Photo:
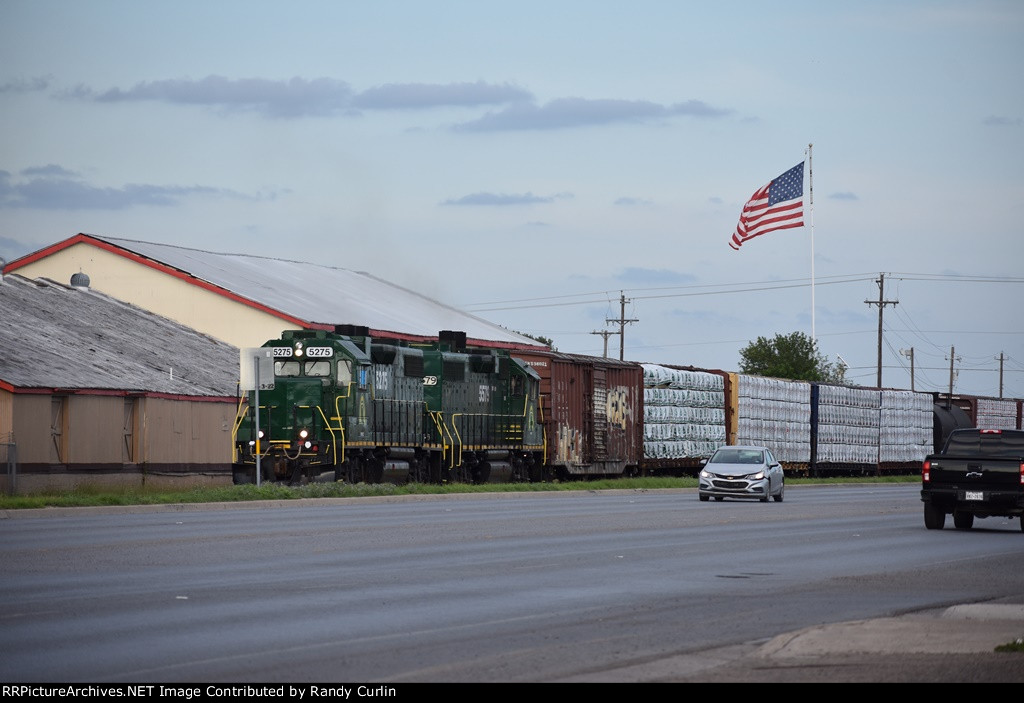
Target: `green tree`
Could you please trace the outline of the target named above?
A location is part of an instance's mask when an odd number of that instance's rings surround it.
[[[553,343],[553,340],[540,335],[536,335],[514,330],[515,333],[529,338],[539,342],[548,346],[554,351],[558,351],[557,350]]]
[[[740,351],[740,371],[747,374],[796,380],[836,382],[844,382],[844,367],[831,364],[818,350],[816,341],[801,332],[794,332],[788,335],[777,334],[772,341],[762,336]]]

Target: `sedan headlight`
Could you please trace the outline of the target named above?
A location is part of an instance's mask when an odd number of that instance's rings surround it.
[[[749,475],[748,478],[752,480],[759,480],[765,478],[765,473],[763,470],[756,473]]]

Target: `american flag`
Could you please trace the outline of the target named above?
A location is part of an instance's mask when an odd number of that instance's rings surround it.
[[[756,191],[743,208],[736,230],[730,241],[730,247],[737,251],[744,242],[765,233],[776,230],[803,226],[803,185],[804,163],[803,161]]]

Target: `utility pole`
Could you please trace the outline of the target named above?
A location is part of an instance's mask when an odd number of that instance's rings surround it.
[[[1002,399],[1003,397],[1003,375],[1004,367],[1005,355],[1002,351],[999,356],[995,358],[999,361],[999,398]]]
[[[900,353],[909,358],[910,362],[910,369],[911,391],[915,391],[914,380],[914,351],[913,346],[907,350],[900,350]]]
[[[606,358],[608,357],[608,338],[611,336],[620,333],[608,330],[603,331],[594,331],[590,334],[598,335],[602,336],[604,341],[604,350],[603,357]]]
[[[878,317],[877,361],[877,387],[882,388],[882,354],[883,332],[883,310],[886,305],[896,305],[899,301],[892,301],[884,300],[884,273],[880,273],[880,277],[876,282],[879,287],[879,299],[876,301],[865,300],[864,302],[869,305],[878,305],[879,310]]]
[[[606,322],[613,322],[619,325],[620,347],[620,360],[624,360],[624,333],[625,325],[632,322],[637,322],[639,319],[625,319],[625,309],[626,303],[630,301],[624,297],[623,291],[620,291],[620,319],[606,319]]]
[[[950,358],[949,390],[949,400],[950,404],[953,393],[954,375],[954,361],[956,360],[955,353],[955,348],[951,345]]]

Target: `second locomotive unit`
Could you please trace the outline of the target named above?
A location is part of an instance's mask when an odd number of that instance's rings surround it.
[[[437,342],[417,344],[372,338],[366,328],[341,326],[333,330],[292,330],[262,346],[271,349],[274,363],[274,388],[259,391],[259,408],[253,391],[240,399],[234,430],[233,482],[254,483],[259,462],[261,480],[295,483],[323,478],[351,483],[391,481],[430,483],[540,480],[543,476],[545,442],[539,402],[539,375],[527,365],[502,350],[466,350],[464,333],[442,331]]]

